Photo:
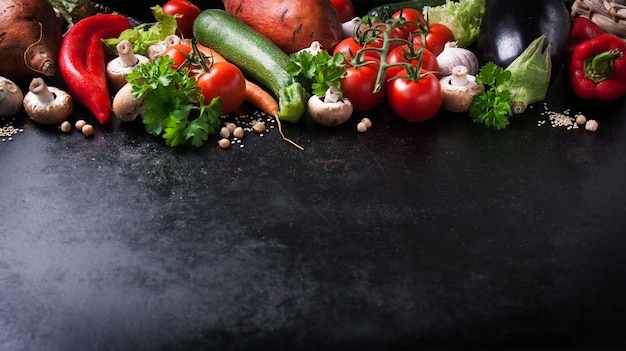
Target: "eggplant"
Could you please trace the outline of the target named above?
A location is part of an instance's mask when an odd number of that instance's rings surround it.
[[[562,0],[525,0],[521,1],[499,0],[487,0],[484,14],[477,41],[478,54],[483,64],[490,61],[502,67],[506,67],[517,57],[522,53],[531,42],[544,34],[546,35],[544,48],[550,43],[552,43],[550,54],[552,64],[551,81],[556,77],[564,60],[565,50],[570,31],[571,22],[569,10]]]

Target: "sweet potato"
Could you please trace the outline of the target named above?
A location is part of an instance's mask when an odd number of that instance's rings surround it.
[[[314,41],[319,41],[324,49],[332,51],[337,44],[342,38],[342,30],[340,18],[336,10],[330,1],[326,0],[268,0],[264,1],[250,0],[223,0],[225,10],[235,16],[248,25],[274,42],[284,51],[289,54],[308,47]]]
[[[54,9],[48,0],[0,0],[0,74],[16,81],[27,80],[40,75],[51,76],[55,74],[57,57],[62,37],[62,23],[57,16]]]

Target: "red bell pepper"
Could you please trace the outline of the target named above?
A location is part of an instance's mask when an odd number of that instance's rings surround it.
[[[577,16],[572,21],[570,33],[566,47],[566,62],[568,63],[575,50],[580,44],[593,38],[606,33],[603,29],[587,17]]]
[[[129,20],[125,16],[114,14],[100,14],[88,17],[79,21],[67,31],[63,38],[59,52],[59,70],[73,99],[91,111],[101,124],[109,123],[111,112],[111,99],[106,76],[106,52],[101,39],[106,38],[118,37],[123,31],[132,27]]]
[[[613,100],[626,95],[626,57],[624,56],[626,52],[626,43],[620,38],[612,34],[603,34],[579,45],[575,50],[572,56],[569,68],[569,77],[571,85],[576,94],[581,97],[587,99]]]

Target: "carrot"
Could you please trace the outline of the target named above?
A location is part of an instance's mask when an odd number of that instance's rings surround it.
[[[277,101],[272,95],[257,84],[247,79],[246,80],[246,100],[254,106],[258,108],[262,111],[276,118],[278,118],[279,107]],[[227,60],[220,54],[216,51],[200,44],[196,44],[200,52],[203,55],[214,62],[226,62]],[[185,41],[189,44],[189,39]]]

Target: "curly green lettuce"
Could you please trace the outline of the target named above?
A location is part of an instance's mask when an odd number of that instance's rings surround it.
[[[430,23],[440,23],[446,25],[453,33],[459,47],[467,47],[476,41],[478,37],[479,30],[485,10],[485,6],[486,0],[461,0],[457,1],[447,0],[446,4],[438,6],[425,6],[422,11]]]

